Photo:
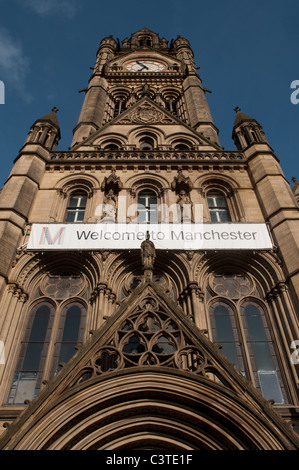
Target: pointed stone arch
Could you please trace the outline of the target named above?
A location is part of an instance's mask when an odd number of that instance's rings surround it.
[[[122,253],[115,255],[115,253],[107,258],[101,273],[102,278],[101,279],[102,282],[106,281],[110,288],[117,294],[117,298],[119,298],[120,289],[125,281],[127,274],[139,272],[141,275],[140,253],[136,251],[131,251],[128,253]],[[189,274],[189,266],[186,259],[178,253],[168,253],[167,256],[162,252],[158,251],[155,263],[156,268],[155,271],[157,275],[164,273],[166,274],[173,285],[177,298],[186,285]]]
[[[259,283],[263,291],[265,296],[276,284],[285,280],[279,257],[274,253],[260,252],[255,254],[243,252],[242,255],[229,252],[220,252],[218,253],[211,253],[201,258],[193,263],[193,277],[201,286],[205,285],[206,279],[210,272],[230,266],[230,270],[234,268],[246,272],[250,272],[256,279]]]
[[[68,252],[57,254],[26,252],[20,253],[20,255],[13,269],[10,282],[16,282],[28,293],[34,288],[33,286],[39,281],[40,277],[43,273],[58,270],[58,271],[69,269],[84,274],[88,280],[92,289],[98,281],[99,274],[102,270],[102,260],[100,256],[90,256],[90,254],[82,253],[74,253]]]
[[[0,449],[5,450],[64,450],[68,449],[131,450],[155,445],[160,438],[159,448],[186,449],[214,449],[263,450],[299,449],[298,437],[273,409],[215,347],[165,294],[158,286],[151,282],[143,283],[118,310],[85,344],[53,380],[44,389],[0,439]],[[174,347],[157,363],[152,362],[147,354],[161,332],[169,335],[169,343]],[[142,335],[146,351],[139,351],[132,362],[132,354],[122,347],[126,342],[126,334]],[[101,354],[105,351],[118,354],[123,357],[110,362],[110,367],[104,367]],[[152,357],[159,355],[152,347]],[[188,360],[181,361],[183,352]],[[144,322],[146,315],[150,322]]]
[[[280,345],[282,343],[290,345],[299,332],[297,320],[293,317],[292,292],[285,277],[279,258],[275,252],[240,253],[236,254],[223,252],[204,255],[199,262],[193,264],[193,277],[202,288],[204,309],[206,320],[205,328],[209,331],[209,335],[212,339],[212,321],[210,316],[213,305],[224,305],[228,303],[232,307],[234,319],[239,330],[243,331],[242,306],[248,302],[260,306],[265,327],[268,331],[267,336],[272,353],[273,365],[273,374],[277,374],[279,385],[284,403],[296,403],[298,395],[297,387],[292,386],[293,381],[297,374],[296,367],[292,362],[290,357],[284,354]],[[212,284],[214,279],[218,276],[222,278],[224,274],[232,279],[226,282],[239,284],[236,279],[241,279],[242,289],[238,295],[221,290],[213,289]],[[247,376],[252,375],[253,382],[260,388],[258,376],[246,370]],[[247,335],[246,341],[242,342],[242,347],[246,349],[250,339]],[[274,324],[280,325],[276,332],[273,328]],[[219,285],[223,290],[223,281]],[[244,357],[244,352],[240,355]]]

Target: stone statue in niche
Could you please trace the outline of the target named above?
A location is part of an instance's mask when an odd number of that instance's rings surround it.
[[[117,207],[118,209],[117,197],[114,193],[112,189],[109,189],[108,193],[104,197],[103,212],[101,218],[101,220],[105,219],[108,222],[115,222],[117,217]]]
[[[154,243],[150,240],[150,235],[148,230],[146,234],[146,238],[141,244],[141,257],[143,269],[145,270],[150,269],[148,270],[153,270],[155,258],[156,258],[156,255]]]
[[[182,222],[193,222],[193,209],[192,211],[193,205],[190,196],[185,190],[181,190],[178,196],[177,203],[179,207],[179,221]]]
[[[194,221],[193,214],[193,204],[190,195],[190,193],[193,187],[192,183],[189,177],[184,176],[180,167],[178,170],[178,176],[174,177],[174,179],[171,185],[171,189],[177,194],[178,216],[178,222],[185,222],[189,223]]]
[[[101,216],[101,221],[112,222],[116,222],[117,218],[118,200],[118,195],[123,186],[121,180],[116,174],[116,170],[112,168],[112,171],[109,177],[105,177],[103,181],[101,186],[101,190],[105,192],[103,203],[103,208]]]

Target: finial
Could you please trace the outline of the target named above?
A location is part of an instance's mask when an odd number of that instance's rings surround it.
[[[52,112],[56,112],[55,113],[59,111],[60,110],[56,107],[53,107]]]
[[[293,183],[297,183],[297,181],[295,177],[292,177],[292,179]]]
[[[236,113],[240,111],[241,111],[241,110],[238,106],[234,108],[234,110]]]

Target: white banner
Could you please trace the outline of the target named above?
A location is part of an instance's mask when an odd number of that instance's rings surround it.
[[[57,250],[87,250],[92,251],[107,250],[140,249],[141,244],[145,239],[148,230],[156,249],[183,251],[182,250],[271,250],[273,246],[267,225],[263,223],[251,223],[187,224],[114,224],[105,223],[91,224],[71,223],[69,224],[33,224],[27,249],[36,251]]]

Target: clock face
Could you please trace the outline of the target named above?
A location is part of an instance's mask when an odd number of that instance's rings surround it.
[[[151,60],[137,60],[129,63],[125,65],[126,70],[133,72],[156,72],[161,71],[166,69],[165,65],[159,62]]]

